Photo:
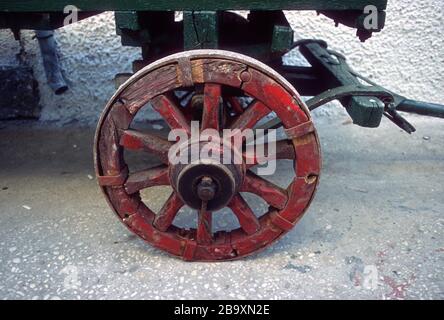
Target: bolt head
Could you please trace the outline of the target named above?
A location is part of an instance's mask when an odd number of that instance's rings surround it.
[[[250,81],[252,77],[251,73],[247,71],[243,71],[240,76],[241,81],[244,82],[248,82]]]

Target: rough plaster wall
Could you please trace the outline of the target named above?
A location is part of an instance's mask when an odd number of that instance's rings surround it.
[[[26,60],[33,68],[40,85],[41,101],[43,107],[41,120],[48,121],[58,121],[64,123],[79,120],[83,122],[96,122],[105,103],[112,95],[115,90],[113,79],[116,73],[123,72],[130,72],[132,61],[138,58],[139,50],[135,48],[121,47],[120,38],[116,35],[113,17],[113,13],[109,12],[88,19],[56,31],[56,38],[59,48],[61,66],[70,88],[68,92],[57,97],[47,85],[37,40],[33,39],[35,33],[31,31],[22,32],[23,40],[26,50]]]
[[[444,104],[444,56],[442,50],[444,46],[444,2],[432,0],[417,2],[402,0],[392,1],[388,4],[386,29],[363,44],[355,37],[355,31],[343,26],[335,28],[332,20],[319,16],[312,12],[287,12],[288,17],[296,32],[296,38],[321,38],[327,40],[332,48],[345,53],[354,68],[388,88],[410,97]],[[28,63],[32,65],[39,81],[43,107],[42,120],[63,123],[74,121],[95,122],[106,102],[114,92],[113,78],[116,73],[130,71],[132,61],[140,57],[140,49],[121,47],[119,36],[115,35],[113,13],[105,13],[57,31],[56,35],[60,48],[61,64],[70,85],[70,91],[62,96],[55,96],[47,85],[36,40],[33,40],[33,32],[27,31],[23,33]],[[2,49],[0,56],[0,63],[12,63],[20,48],[8,31],[0,31],[0,45]],[[288,61],[297,60],[291,53]]]
[[[17,54],[21,53],[20,52],[20,44],[18,41],[14,41],[12,33],[6,30],[0,30],[0,57],[0,65],[14,65],[18,64]]]
[[[417,99],[427,100],[431,102],[444,103],[444,1],[440,0],[409,1],[405,0],[389,0],[386,25],[381,33],[375,33],[372,38],[362,44],[355,36],[355,32],[344,26],[334,27],[333,21],[323,16],[318,16],[312,12],[296,12],[286,14],[296,32],[296,38],[318,38],[326,40],[332,49],[344,53],[355,70],[396,92]]]

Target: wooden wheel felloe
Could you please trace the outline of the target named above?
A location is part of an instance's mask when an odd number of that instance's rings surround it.
[[[318,138],[308,110],[297,93],[288,82],[264,64],[241,55],[219,50],[198,50],[177,54],[158,61],[139,72],[121,87],[110,101],[103,113],[97,129],[95,145],[95,161],[98,180],[110,205],[122,221],[129,229],[154,246],[189,261],[217,261],[241,258],[265,248],[293,228],[303,215],[312,200],[318,183],[320,171],[320,151]],[[220,132],[226,128],[242,130],[255,127],[261,119],[273,112],[281,119],[288,139],[278,141],[275,158],[293,161],[294,179],[286,189],[278,186],[250,170],[262,160],[250,157],[243,148],[231,151],[241,154],[242,164],[235,163],[223,164],[206,161],[185,165],[175,165],[169,160],[168,153],[176,144],[154,134],[136,130],[131,126],[137,114],[143,107],[151,107],[159,113],[171,129],[181,129],[191,134],[191,120],[200,120],[201,130],[210,128]],[[159,212],[155,213],[149,207],[149,203],[141,200],[140,190],[158,186],[171,186],[173,191]],[[157,157],[161,165],[141,171],[134,171],[125,160],[125,150],[134,150],[146,153],[147,157]],[[216,211],[223,207],[230,208],[239,223],[239,229],[214,232],[212,222]],[[187,229],[176,226],[173,221],[184,206],[195,209],[198,223],[193,229]],[[242,193],[251,193],[262,198],[269,206],[268,211],[260,215],[252,210]],[[187,100],[178,97],[177,91],[186,92]]]

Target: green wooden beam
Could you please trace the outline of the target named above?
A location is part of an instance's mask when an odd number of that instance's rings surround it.
[[[218,17],[218,13],[215,11],[184,11],[183,19],[184,23],[184,46],[185,50],[200,49],[217,49],[219,40]]]
[[[207,10],[211,11],[220,10],[306,10],[361,10],[368,5],[374,5],[380,10],[385,10],[387,5],[387,0],[350,0],[346,1],[342,0],[184,0],[180,1],[172,0],[128,0],[124,1],[120,0],[0,0],[0,11],[9,12],[46,12],[57,11],[61,12],[67,5],[74,5],[83,11],[150,11],[154,10],[163,11]]]
[[[294,33],[293,29],[289,26],[275,25],[273,29],[273,34],[271,47],[271,51],[274,53],[288,52],[291,48],[293,44],[294,38]]]
[[[123,11],[119,12],[115,12],[116,27],[119,29],[124,29],[136,31],[136,30],[140,30],[141,28],[139,21],[139,16],[137,12],[135,11]]]

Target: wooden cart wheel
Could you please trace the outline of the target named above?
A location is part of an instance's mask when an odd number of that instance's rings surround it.
[[[154,246],[189,261],[214,261],[238,259],[265,248],[293,228],[303,215],[312,200],[318,183],[321,163],[319,141],[308,110],[295,90],[288,82],[266,65],[242,55],[220,50],[196,50],[173,55],[149,65],[126,82],[111,99],[103,113],[97,128],[95,144],[95,162],[97,178],[110,205],[125,225],[133,232]],[[225,128],[245,129],[254,127],[263,118],[273,112],[281,119],[288,139],[277,142],[276,158],[294,160],[294,179],[287,189],[280,187],[257,175],[251,169],[260,159],[253,159],[253,163],[247,163],[248,156],[244,149],[232,151],[242,153],[243,164],[225,164],[201,163],[189,165],[174,165],[169,161],[168,152],[174,143],[155,135],[133,129],[132,123],[136,115],[143,107],[151,107],[159,113],[171,129],[184,129],[189,134],[191,118],[201,117],[201,129],[212,128],[220,131]],[[159,212],[154,213],[140,197],[140,191],[146,188],[171,185],[173,192]],[[125,150],[138,150],[146,153],[147,157],[157,156],[163,164],[157,167],[135,172],[127,163],[124,156]],[[222,207],[229,207],[239,222],[240,229],[212,232],[212,213]],[[180,209],[185,206],[195,208],[198,215],[198,224],[190,230],[174,225],[174,220]],[[256,194],[269,204],[269,210],[261,215],[254,213],[240,192]],[[183,105],[174,92],[180,91],[200,92]],[[197,104],[201,103],[200,114],[197,108],[190,113],[190,105]],[[248,97],[248,105],[242,104],[239,96]]]

